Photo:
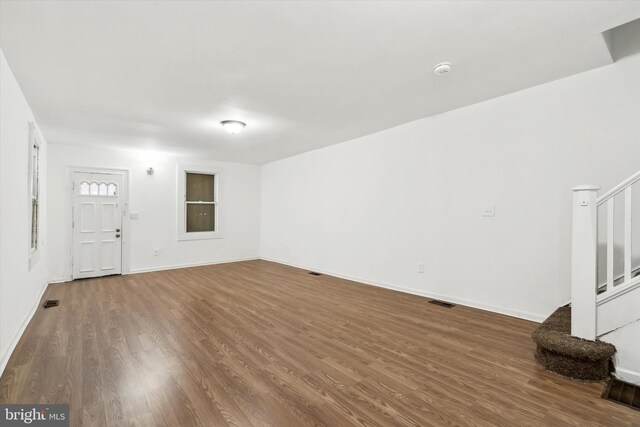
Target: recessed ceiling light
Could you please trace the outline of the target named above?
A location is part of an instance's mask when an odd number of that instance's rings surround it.
[[[245,123],[240,121],[234,120],[225,120],[221,122],[220,123],[227,132],[231,134],[235,134],[241,132],[244,128],[246,125]]]
[[[451,63],[447,62],[443,62],[438,64],[434,67],[434,73],[435,75],[440,76],[447,74],[451,71],[452,67]]]

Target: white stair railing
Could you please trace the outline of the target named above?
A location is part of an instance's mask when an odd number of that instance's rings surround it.
[[[591,340],[608,331],[602,325],[607,323],[598,318],[599,307],[615,299],[640,286],[640,277],[632,277],[632,185],[640,180],[640,171],[625,180],[602,196],[597,198],[598,186],[584,185],[573,188],[572,263],[571,289],[572,293],[572,335]],[[624,234],[623,269],[622,279],[615,283],[618,278],[614,276],[614,259],[615,201],[615,195],[624,194],[623,230]],[[606,237],[606,290],[598,295],[597,267],[598,263],[598,207],[606,205],[607,218]]]

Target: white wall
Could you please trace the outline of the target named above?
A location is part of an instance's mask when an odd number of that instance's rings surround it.
[[[623,327],[613,331],[601,338],[602,340],[613,344],[616,348],[616,352],[614,359],[616,370],[616,376],[625,381],[640,385],[640,319]]]
[[[34,120],[34,116],[13,75],[2,51],[0,51],[0,375],[11,353],[34,311],[47,284],[47,244],[46,240],[47,218],[47,196],[46,192],[47,172],[47,145],[44,138],[40,137],[40,178],[41,182],[40,205],[40,244],[38,261],[29,270],[30,238],[30,201],[28,164],[30,143],[29,122]]]
[[[640,55],[624,58],[615,64],[481,103],[263,166],[261,210],[261,257],[379,285],[441,298],[540,321],[570,298],[571,187],[578,184],[597,184],[606,190],[640,168]],[[481,217],[484,205],[496,205],[496,217]],[[417,273],[417,263],[425,263],[425,274]]]
[[[117,150],[59,144],[49,144],[49,240],[56,250],[49,253],[49,276],[51,281],[62,281],[71,279],[70,262],[71,215],[68,168],[73,166],[122,169],[130,170],[130,212],[139,212],[139,219],[131,219],[130,250],[130,262],[131,272],[201,264],[259,258],[259,202],[260,174],[257,166],[189,159],[184,160],[153,152]],[[211,240],[177,241],[177,165],[179,161],[190,164],[207,165],[222,168],[222,179],[220,185],[220,222],[224,238]],[[155,173],[149,176],[146,171],[149,166],[154,167]],[[160,249],[160,254],[155,257],[153,253],[155,248]]]

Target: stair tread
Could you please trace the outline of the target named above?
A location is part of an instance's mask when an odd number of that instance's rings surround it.
[[[532,334],[532,338],[537,345],[536,358],[544,367],[554,372],[573,378],[587,380],[601,380],[609,377],[610,361],[616,350],[614,345],[597,340],[587,340],[571,336],[571,307],[561,307],[545,320]]]

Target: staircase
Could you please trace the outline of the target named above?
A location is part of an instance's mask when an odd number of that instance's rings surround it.
[[[640,190],[640,171],[599,197],[597,186],[583,185],[573,188],[572,258],[571,265],[571,308],[553,314],[534,334],[534,339],[538,345],[538,360],[549,369],[560,366],[556,372],[576,378],[571,369],[581,363],[581,359],[574,357],[574,364],[561,359],[567,356],[568,349],[588,358],[599,357],[597,370],[589,370],[587,379],[602,379],[608,375],[605,368],[609,363],[608,351],[614,352],[615,375],[626,382],[640,384],[640,275],[638,271],[640,260],[640,229],[634,230],[633,226],[640,227],[640,209],[634,210],[632,190]],[[558,328],[558,315],[566,319],[564,328]],[[554,334],[549,335],[549,324],[555,325]],[[632,249],[634,240],[636,245],[635,258]],[[562,330],[563,338],[558,335],[558,330]],[[598,281],[599,273],[603,279]]]
[[[611,358],[617,350],[613,345],[599,340],[587,340],[571,336],[571,307],[562,307],[557,310],[536,329],[532,337],[537,346],[536,355],[536,360],[548,370],[572,378],[587,381],[598,381],[608,378],[613,368]]]
[[[601,196],[597,197],[598,188],[593,186],[580,186],[573,189],[572,275],[572,334],[585,339],[594,339],[640,319],[640,276],[633,277],[632,242],[633,235],[632,186],[640,180],[640,171]],[[603,238],[606,249],[606,280],[603,287],[604,292],[598,292],[598,224],[605,224],[599,216],[605,215],[606,222],[606,230],[602,230]],[[617,278],[614,272],[615,242],[615,232],[618,227],[623,228],[623,274]],[[623,202],[623,215],[616,216],[616,202]]]

